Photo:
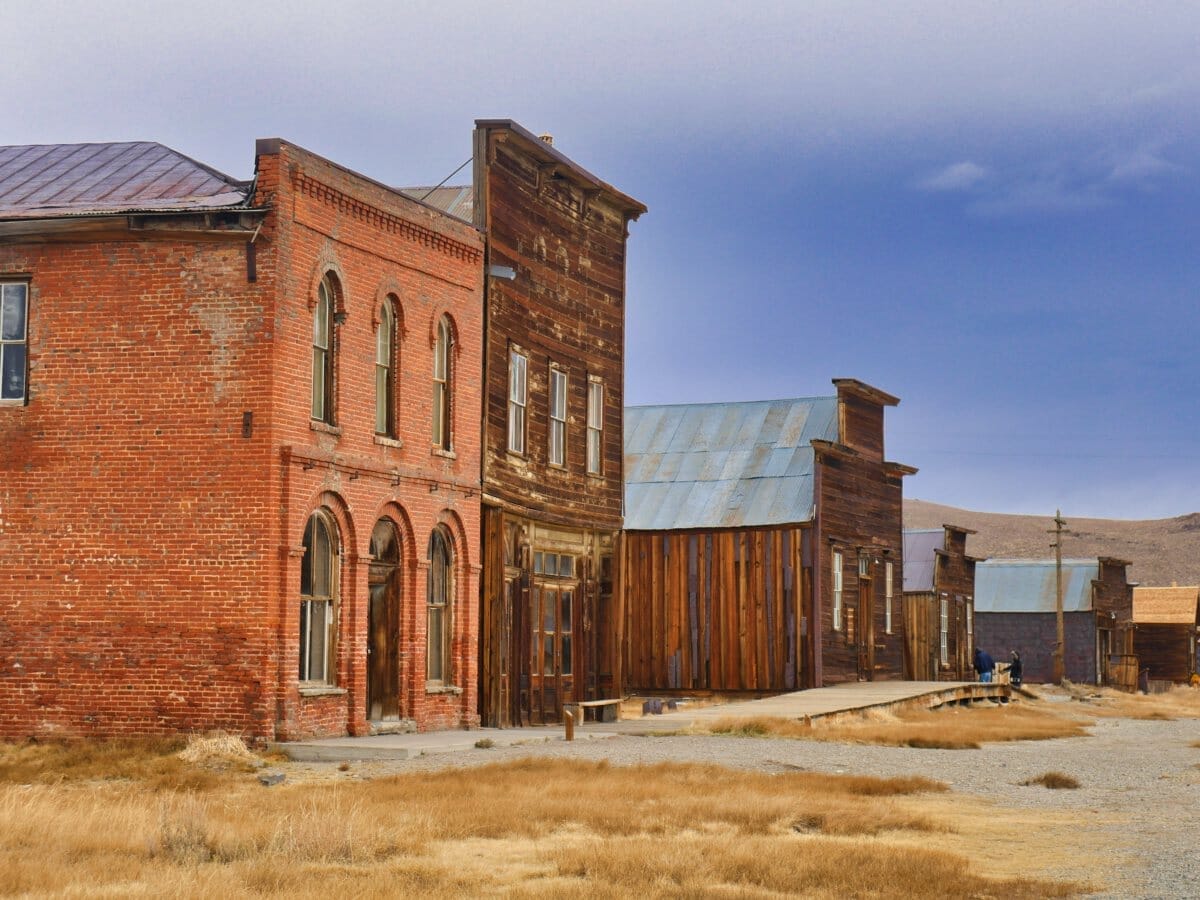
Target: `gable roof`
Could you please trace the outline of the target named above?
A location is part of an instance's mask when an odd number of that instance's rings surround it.
[[[629,407],[624,410],[625,528],[629,530],[663,530],[693,528],[729,528],[810,522],[813,515],[814,440],[837,440],[837,397],[822,397],[771,401]]]
[[[944,529],[912,529],[903,531],[903,590],[910,592],[925,592],[934,590],[934,573],[937,550],[943,550],[945,534]]]
[[[1056,612],[1056,565],[1054,560],[990,559],[976,563],[974,608],[977,613]],[[1063,559],[1062,564],[1063,596],[1063,612],[1091,611],[1092,607],[1092,582],[1099,577],[1100,563],[1098,559]]]
[[[414,187],[405,187],[397,189],[406,195],[436,208],[454,217],[469,223],[473,223],[474,201],[474,191],[472,185],[462,186]]]
[[[0,219],[29,219],[235,207],[248,203],[251,185],[234,179],[158,143],[148,142],[0,146]]]
[[[1132,618],[1135,623],[1157,624],[1174,624],[1195,625],[1200,623],[1200,587],[1196,586],[1149,587],[1137,586],[1133,590],[1133,611]]]

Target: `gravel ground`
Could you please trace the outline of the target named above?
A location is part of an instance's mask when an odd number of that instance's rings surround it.
[[[354,764],[353,774],[360,777],[476,765],[534,756],[606,760],[615,765],[653,764],[666,761],[707,763],[767,772],[803,770],[883,776],[922,775],[948,783],[955,792],[977,796],[1004,808],[1053,810],[1079,819],[1081,853],[1100,854],[1110,865],[1109,871],[1095,874],[1107,887],[1098,897],[1200,898],[1200,748],[1190,746],[1200,740],[1200,720],[1142,720],[1098,718],[1089,737],[986,745],[980,750],[946,751],[784,739],[701,736],[636,737],[624,736],[568,743],[557,741],[435,755],[394,763]],[[1078,790],[1051,790],[1019,784],[1049,771],[1067,772],[1081,782]],[[1067,865],[1057,875],[1079,878],[1079,869]],[[306,767],[316,775],[322,766]]]

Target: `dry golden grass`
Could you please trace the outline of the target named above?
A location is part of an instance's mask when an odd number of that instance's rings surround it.
[[[696,764],[615,768],[602,763],[537,760],[361,781],[345,776],[265,788],[234,767],[202,770],[204,791],[163,789],[164,758],[195,768],[173,752],[130,746],[125,759],[110,746],[103,753],[119,777],[110,779],[83,747],[0,747],[0,757],[36,777],[0,782],[0,894],[208,895],[387,896],[418,894],[465,896],[505,892],[521,895],[587,896],[804,893],[811,896],[878,896],[882,892],[929,896],[1064,896],[1080,887],[1026,878],[988,879],[960,856],[931,850],[917,836],[947,835],[950,827],[929,805],[945,788],[931,780],[825,776],[801,772],[770,776]],[[57,762],[71,762],[65,777],[53,778],[48,768]],[[988,827],[979,815],[965,827]],[[193,755],[209,764],[212,751]],[[191,783],[172,769],[178,785]]]
[[[1076,789],[1080,787],[1079,781],[1068,774],[1056,771],[1052,771],[1023,781],[1019,783],[1024,786],[1040,785],[1049,789]]]
[[[1089,716],[1112,718],[1126,718],[1168,721],[1178,719],[1200,718],[1200,691],[1186,686],[1177,686],[1163,693],[1153,694],[1128,693],[1112,689],[1072,685],[1068,683],[1063,686],[1074,700],[1079,701],[1081,709]]]
[[[895,713],[870,712],[858,720],[841,720],[828,724],[819,719],[809,723],[792,719],[761,717],[745,719],[723,718],[708,724],[698,724],[697,729],[707,733],[740,736],[763,736],[934,749],[978,749],[982,743],[1085,736],[1088,722],[1074,717],[1064,717],[1044,708],[1022,704],[990,705],[983,707],[955,707],[938,710],[914,710]]]

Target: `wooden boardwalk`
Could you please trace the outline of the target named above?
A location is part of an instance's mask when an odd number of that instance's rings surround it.
[[[886,681],[866,683],[854,683],[808,690],[752,700],[701,706],[683,705],[677,710],[609,723],[585,723],[575,727],[575,739],[593,739],[618,735],[681,731],[700,721],[721,718],[788,718],[800,720],[845,715],[857,715],[872,709],[930,708],[951,703],[1007,698],[1012,691],[1008,684]],[[530,742],[563,740],[564,732],[562,725],[497,729],[493,728],[323,739],[277,744],[273,746],[295,760],[319,761],[403,759],[426,754],[472,750],[480,743],[504,746]]]
[[[659,716],[649,716],[611,724],[607,727],[627,733],[641,733],[685,728],[692,723],[721,718],[785,718],[798,720],[847,715],[859,715],[868,710],[897,710],[907,708],[933,708],[951,703],[1007,699],[1011,694],[1011,685],[998,683],[952,682],[879,681],[854,683],[805,690],[758,699],[693,707],[687,705]]]

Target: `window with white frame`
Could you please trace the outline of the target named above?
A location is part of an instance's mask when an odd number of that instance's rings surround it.
[[[449,534],[439,525],[431,534],[428,553],[429,565],[427,587],[427,677],[429,681],[447,683],[451,677],[451,648],[453,581],[453,559]]]
[[[597,475],[602,474],[603,418],[604,384],[598,379],[590,376],[588,381],[587,404],[586,468],[588,474]]]
[[[842,630],[843,624],[843,554],[839,551],[833,551],[831,572],[833,591],[833,627],[836,632]]]
[[[334,321],[336,294],[332,275],[325,275],[318,287],[316,303],[313,312],[312,365],[312,390],[311,419],[329,424],[334,424],[334,404],[335,352]]]
[[[0,401],[25,402],[27,394],[27,365],[28,299],[29,287],[27,282],[0,282]]]
[[[550,370],[549,387],[549,415],[548,460],[552,466],[565,466],[565,447],[567,404],[567,373],[553,366]]]
[[[453,371],[453,330],[448,316],[442,316],[438,324],[434,347],[432,443],[436,448],[448,452],[452,449]]]
[[[331,684],[333,680],[336,627],[336,596],[338,577],[338,552],[335,526],[327,511],[314,512],[307,522],[303,540],[304,551],[301,564],[299,635],[299,681]]]
[[[894,563],[888,560],[885,564],[885,631],[888,635],[893,633],[893,609]]]
[[[377,435],[391,438],[396,436],[394,420],[395,398],[395,354],[396,320],[392,298],[388,297],[379,308],[379,319],[376,336],[375,371],[375,431]]]
[[[528,397],[528,383],[527,379],[528,357],[515,348],[510,348],[509,357],[508,402],[508,427],[507,450],[512,453],[524,455],[526,446],[526,413]]]
[[[949,624],[949,597],[943,594],[940,598],[940,624],[939,633],[940,663],[943,667],[949,664],[948,644]]]
[[[973,597],[967,596],[964,603],[966,622],[967,646],[969,648],[974,646],[973,620]]]

